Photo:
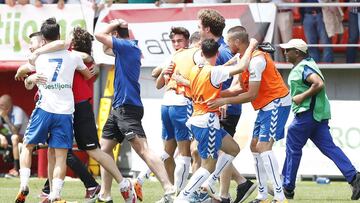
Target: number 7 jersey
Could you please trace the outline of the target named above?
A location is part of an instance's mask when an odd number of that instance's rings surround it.
[[[74,99],[72,90],[72,86],[74,74],[75,70],[82,70],[86,69],[86,66],[79,55],[75,53],[65,50],[61,50],[63,51],[59,51],[40,55],[35,63],[35,67],[36,73],[42,73],[47,79],[46,84],[42,85],[38,84],[39,94],[39,99],[36,104],[36,107],[44,110],[51,113],[62,114],[72,114],[74,111]]]

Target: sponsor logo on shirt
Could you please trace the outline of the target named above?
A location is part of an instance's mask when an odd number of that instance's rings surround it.
[[[251,73],[250,71],[250,78],[256,78],[256,74],[253,70]]]
[[[71,84],[53,83],[55,84],[51,84],[43,85],[43,86],[45,89],[54,90],[71,89],[72,87],[72,85]]]

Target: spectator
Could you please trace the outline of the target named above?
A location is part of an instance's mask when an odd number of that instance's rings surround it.
[[[348,44],[358,44],[359,38],[359,20],[360,16],[359,14],[360,8],[358,7],[349,7],[349,18],[348,23],[349,33]],[[348,47],[346,51],[346,62],[349,63],[355,63],[356,61],[357,47]],[[360,2],[360,0],[351,0],[349,1],[353,3]]]
[[[309,44],[332,44],[326,32],[323,17],[322,11],[320,7],[305,7],[300,9],[306,39]],[[329,63],[333,62],[334,57],[333,56],[333,52],[331,47],[325,47],[323,50],[323,54],[322,61],[320,58],[320,49],[317,47],[309,47],[309,53],[312,58],[317,62],[323,61]],[[318,0],[301,0],[301,3],[319,3]]]
[[[111,7],[113,3],[113,0],[91,0],[92,4],[92,7],[94,11],[94,25],[93,29],[95,30],[96,25],[99,15],[101,11],[101,10],[105,8],[105,4],[107,4],[107,7]],[[127,3],[127,0],[115,0],[114,4],[115,3]]]
[[[30,3],[37,7],[42,7],[43,4],[57,4],[59,9],[63,9],[67,0],[30,0]]]
[[[231,0],[231,3],[255,3],[258,1],[256,0]]]
[[[330,39],[331,39],[337,35],[340,35],[337,39],[337,44],[339,42],[344,31],[344,28],[342,23],[343,17],[343,13],[340,7],[322,7],[323,17],[324,22],[327,34]],[[326,3],[332,3],[339,2],[336,0],[321,0],[321,2]]]
[[[154,3],[157,1],[153,0],[128,0],[128,3]]]
[[[28,122],[28,118],[26,114],[20,107],[13,105],[11,97],[6,94],[0,97],[0,126],[3,126],[1,143],[2,146],[7,147],[12,146],[12,152],[14,159],[14,168],[9,171],[6,177],[18,177],[19,175],[20,164],[19,163],[19,142],[21,142]],[[8,138],[4,140],[4,137]]]
[[[20,4],[21,5],[25,5],[29,3],[29,0],[4,0],[6,1],[1,1],[0,3],[1,3],[5,2],[8,6],[12,7],[16,5],[16,3]]]
[[[293,9],[291,7],[287,7],[281,6],[282,7],[277,6],[276,24],[275,37],[275,44],[288,42],[292,37],[292,28],[294,23],[293,12],[292,14]],[[275,52],[275,57],[276,61],[284,61],[284,56],[279,47],[277,52]],[[272,2],[276,4],[279,3],[290,3],[293,1],[289,0],[278,0],[266,1],[262,0],[261,2]]]
[[[229,1],[221,0],[193,0],[193,3],[197,4],[198,3],[208,3],[206,4],[213,3],[225,3]]]

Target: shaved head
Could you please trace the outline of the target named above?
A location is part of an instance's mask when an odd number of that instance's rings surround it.
[[[0,99],[0,108],[6,111],[10,111],[10,110],[12,107],[12,100],[10,96],[11,95],[5,94],[1,96]]]
[[[237,39],[241,41],[239,42],[245,43],[249,43],[249,37],[247,32],[245,28],[241,26],[233,26],[235,27],[230,28],[227,33],[228,34],[228,38],[231,39]]]

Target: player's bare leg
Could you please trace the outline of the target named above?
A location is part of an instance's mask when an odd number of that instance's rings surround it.
[[[165,194],[175,192],[173,186],[170,181],[168,177],[163,163],[159,157],[150,149],[149,149],[146,138],[140,138],[136,135],[134,138],[130,140],[130,143],[133,148],[137,153],[145,162],[154,173],[160,182],[165,192]]]
[[[174,184],[174,178],[175,164],[174,155],[177,145],[176,141],[175,139],[172,139],[168,140],[164,140],[163,142],[164,146],[164,150],[169,156],[168,158],[164,160],[164,163],[167,174],[171,184]]]

